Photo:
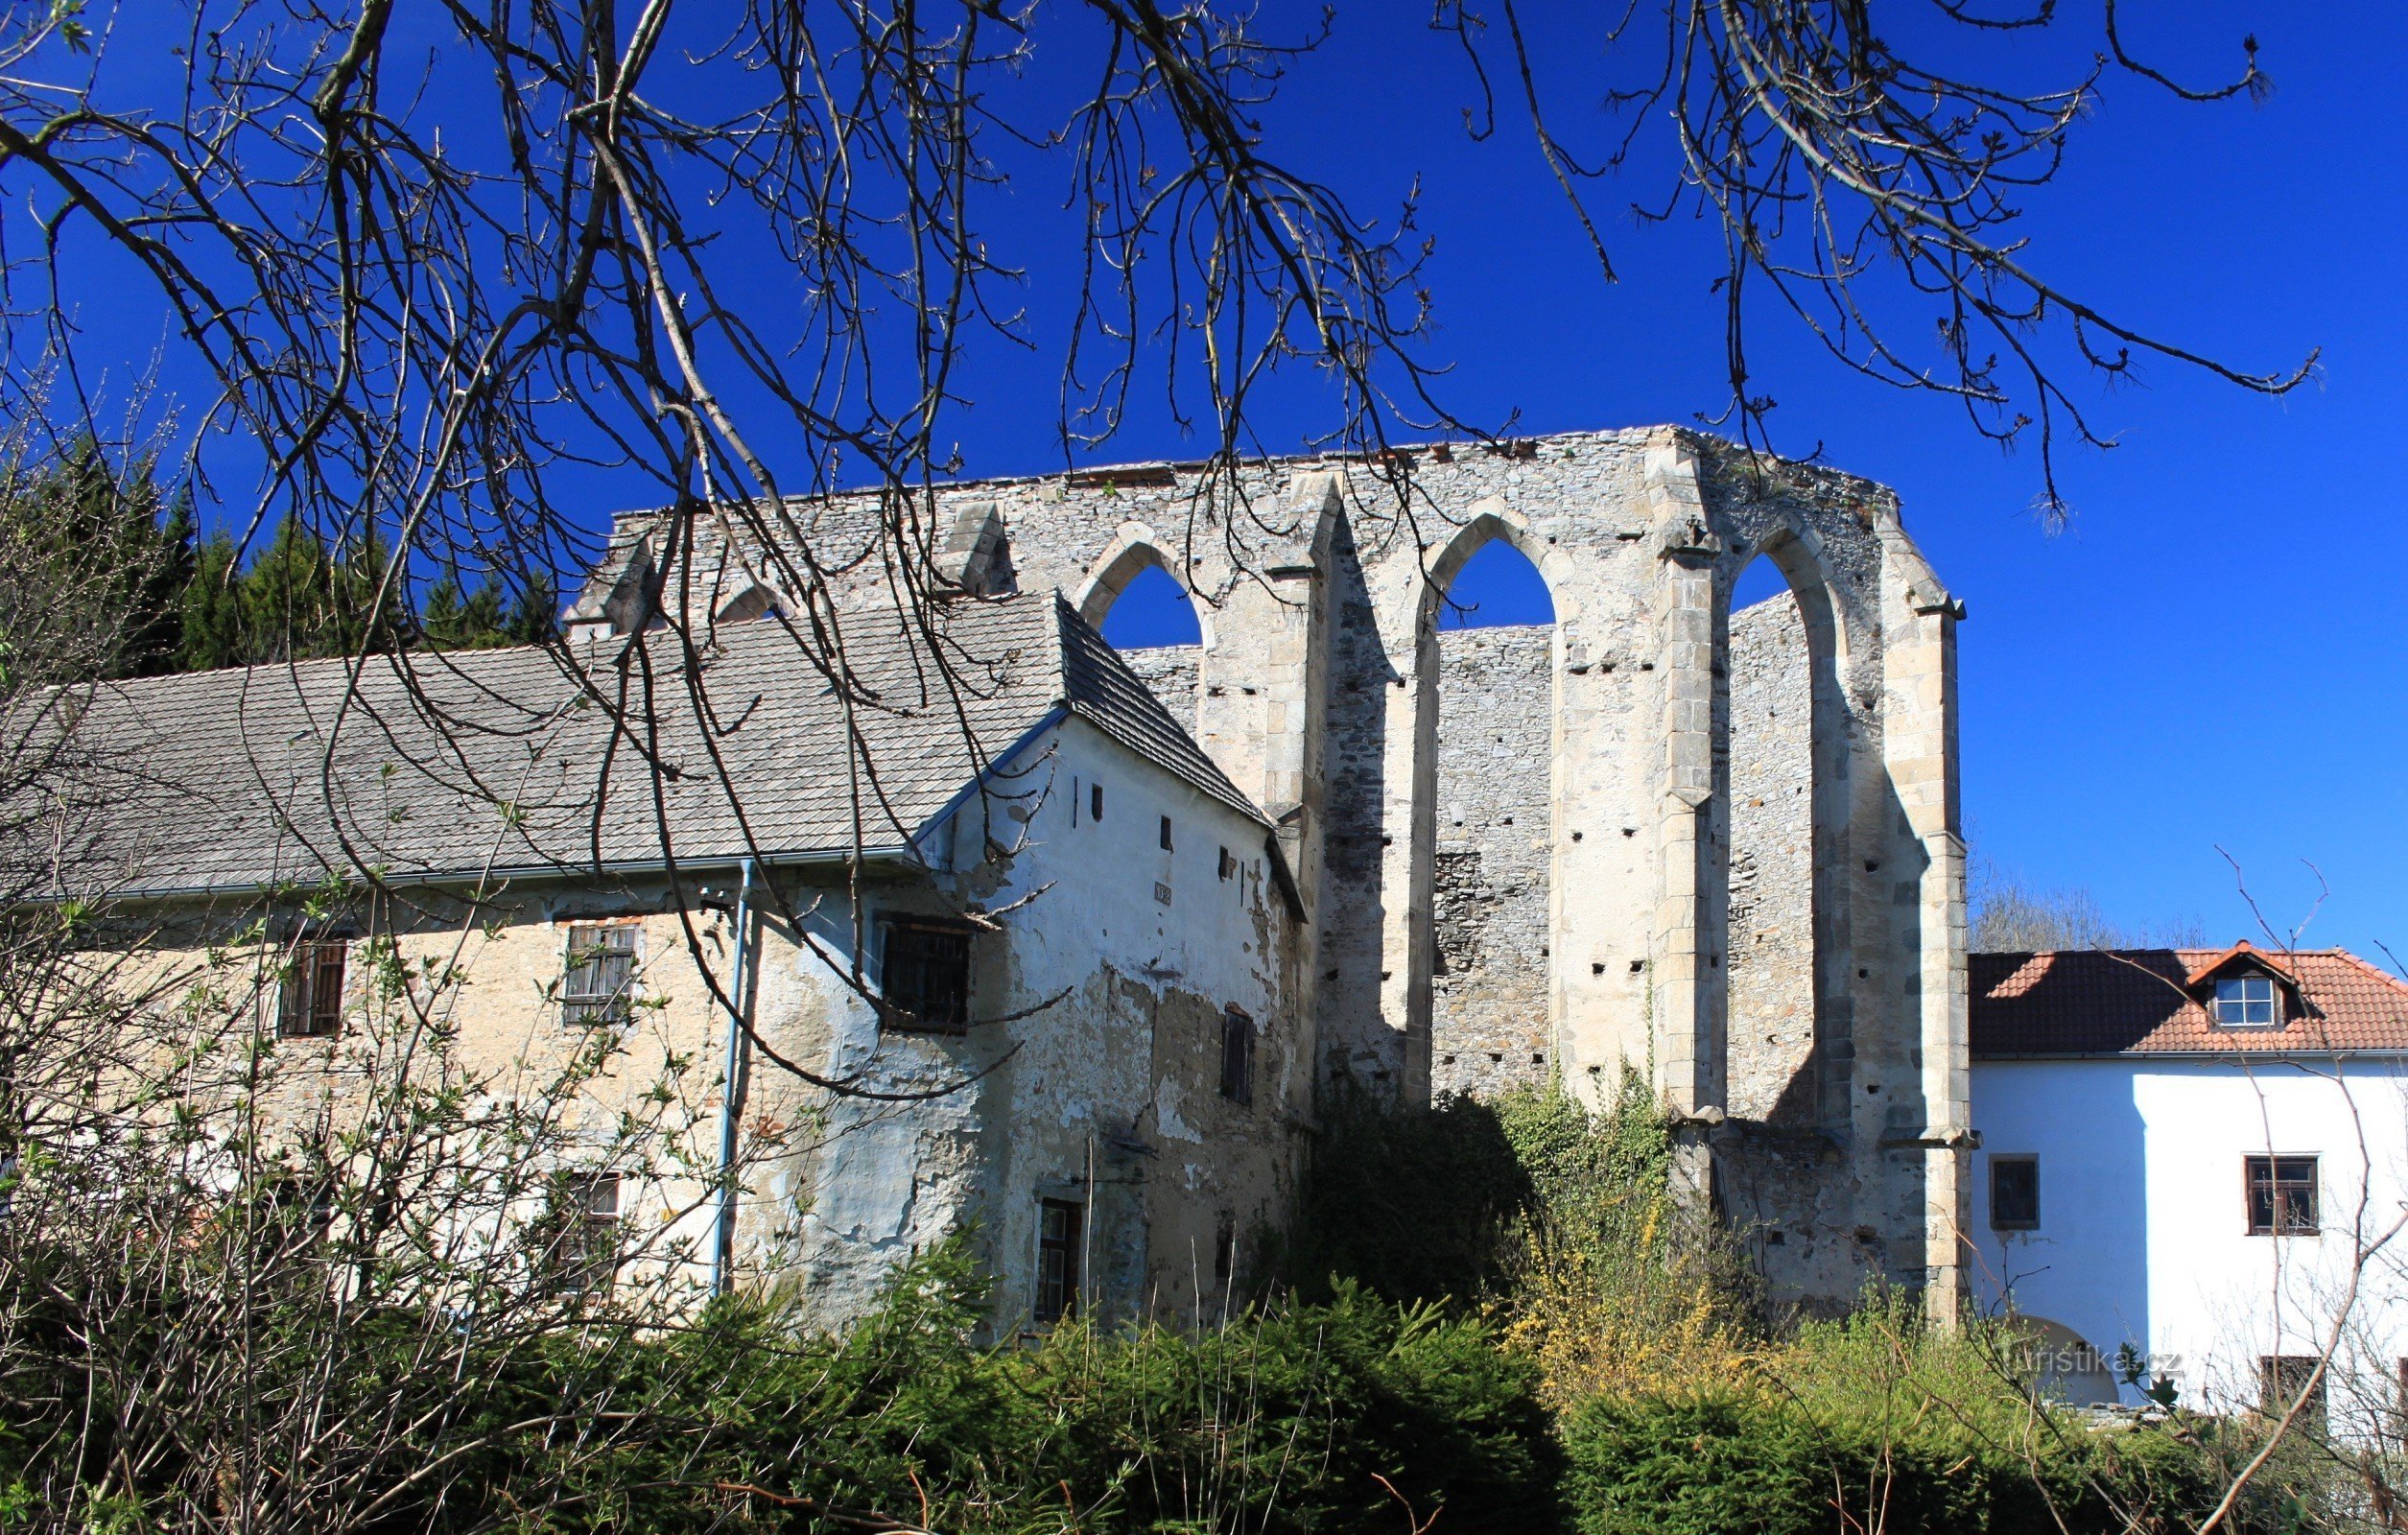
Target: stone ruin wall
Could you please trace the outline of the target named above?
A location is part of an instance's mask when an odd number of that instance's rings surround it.
[[[1432,1092],[1484,1095],[1547,1077],[1551,1069],[1548,989],[1554,627],[1550,625],[1482,627],[1440,634],[1432,977]],[[1730,631],[1729,1113],[1780,1125],[1811,1122],[1816,1111],[1810,1059],[1814,1037],[1811,702],[1806,631],[1794,598],[1785,593],[1733,615]],[[1192,707],[1192,648],[1182,670],[1164,649],[1129,653],[1172,707]]]
[[[1728,665],[1730,678],[1728,926],[1727,933],[1729,1073],[1727,1108],[1734,1117],[1782,1125],[1813,1123],[1819,1111],[1810,1066],[1816,1028],[1814,980],[1812,713],[1806,633],[1794,597],[1785,591],[1731,616]]]
[[[1439,634],[1432,976],[1432,1092],[1484,1094],[1548,1077],[1554,1058],[1549,1008],[1552,720],[1554,626],[1546,624],[1453,630]]]
[[[1297,957],[1328,1080],[1409,1101],[1557,1069],[1593,1099],[1628,1064],[1648,1072],[1674,1121],[1682,1187],[1703,1193],[1709,1172],[1736,1227],[1757,1233],[1772,1290],[1844,1303],[1868,1274],[1928,1287],[1944,1311],[1959,1282],[1955,1231],[1964,1216],[1963,851],[1954,773],[1953,625],[1957,607],[1875,484],[1827,470],[1756,459],[1702,435],[1663,428],[1409,452],[1411,481],[1433,515],[1414,526],[1381,520],[1375,477],[1342,460],[1250,465],[1239,476],[1252,500],[1242,523],[1203,465],[1149,464],[943,487],[919,524],[972,595],[1059,589],[1094,623],[1148,562],[1195,593],[1207,643],[1130,658],[1207,749],[1278,823],[1310,914]],[[1555,654],[1499,633],[1428,628],[1432,594],[1481,543],[1501,536],[1528,555],[1556,598]],[[866,497],[795,508],[804,533],[873,601],[882,529]],[[1775,558],[1806,596],[1735,616],[1719,611],[1740,572],[1759,555]],[[638,568],[603,574],[578,606],[589,623],[632,610]],[[698,530],[689,579],[736,586],[716,535]],[[1769,614],[1801,611],[1816,655],[1811,681],[1785,663],[1804,647]],[[1510,867],[1523,831],[1552,838],[1551,859]],[[1810,715],[1828,713],[1829,740],[1799,765]],[[613,550],[637,552],[648,524],[623,518]],[[1259,580],[1229,565],[1221,545],[1238,538]],[[1499,782],[1499,764],[1528,774],[1523,787]],[[1817,914],[1809,845],[1829,909]]]
[[[1197,728],[1199,714],[1199,671],[1202,648],[1199,644],[1121,649],[1121,657],[1174,717],[1192,731]]]

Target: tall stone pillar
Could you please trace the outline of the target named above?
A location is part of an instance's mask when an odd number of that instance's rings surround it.
[[[1218,604],[1211,641],[1199,658],[1198,741],[1215,761],[1268,815],[1307,915],[1295,955],[1297,1017],[1315,1017],[1321,885],[1326,875],[1323,839],[1329,619],[1324,565],[1329,521],[1342,512],[1338,476],[1322,470],[1300,473],[1287,491],[1279,531],[1254,555],[1254,570],[1239,575]]]
[[[1644,481],[1659,564],[1656,592],[1657,669],[1663,747],[1658,826],[1660,867],[1652,1004],[1656,1082],[1676,1130],[1676,1176],[1693,1196],[1707,1193],[1712,1166],[1704,1135],[1723,1110],[1723,991],[1713,940],[1721,922],[1710,906],[1714,893],[1710,821],[1714,773],[1715,639],[1713,622],[1713,566],[1724,546],[1710,525],[1695,461],[1671,433],[1649,448]]]
[[[1887,768],[1904,823],[1898,831],[1900,866],[1921,870],[1914,896],[1915,981],[1920,1048],[1921,1125],[1884,1139],[1920,1155],[1921,1231],[1927,1306],[1935,1321],[1953,1322],[1965,1306],[1970,1155],[1974,1140],[1971,1124],[1967,975],[1966,847],[1962,838],[1956,757],[1955,626],[1964,612],[1904,536],[1893,508],[1877,522],[1885,553],[1883,593]]]

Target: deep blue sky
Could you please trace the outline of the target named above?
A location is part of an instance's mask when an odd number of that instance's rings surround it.
[[[2308,917],[2323,878],[2331,887],[2305,941],[2408,948],[2408,614],[2401,457],[2408,328],[2394,268],[2408,206],[2408,175],[2396,155],[2408,107],[2389,77],[2408,49],[2408,10],[2390,6],[2160,6],[2131,23],[2158,55],[2202,78],[2223,71],[2244,31],[2256,34],[2277,93],[2263,105],[2182,106],[2139,82],[2113,77],[2058,185],[2032,194],[2033,259],[2066,287],[2245,366],[2271,370],[2323,346],[2322,379],[2277,402],[2158,363],[2139,388],[2079,396],[2121,442],[2113,452],[2068,451],[2061,471],[2078,515],[2052,538],[2025,511],[2040,484],[2032,458],[2001,456],[1945,406],[1853,380],[1769,321],[1754,345],[1782,445],[1894,485],[1904,497],[1908,526],[1971,613],[1960,631],[1965,808],[1975,851],[2039,884],[2089,886],[2113,919],[2136,926],[2196,915],[2215,939],[2259,934],[2220,847],[2239,861],[2265,917],[2281,928]],[[1327,67],[1346,81],[1306,116],[1356,185],[1422,169],[1452,405],[1492,418],[1513,409],[1534,432],[1687,420],[1719,404],[1719,318],[1698,232],[1609,224],[1623,281],[1602,287],[1521,140],[1471,148],[1446,130],[1458,84],[1438,53],[1404,32],[1354,38],[1342,31]],[[997,469],[1015,457],[1000,443],[978,457]],[[1458,593],[1511,606],[1469,579]]]
[[[2037,883],[2089,886],[2114,919],[2137,926],[2197,915],[2217,937],[2255,933],[2219,847],[2238,858],[2269,919],[2285,926],[2308,915],[2321,868],[2332,890],[2307,940],[2408,948],[2408,819],[2400,765],[2408,750],[2408,622],[2399,594],[2408,536],[2399,489],[2408,329],[2395,266],[2408,209],[2408,171],[2396,154],[2408,109],[2393,75],[2408,49],[2408,8],[2372,3],[2277,6],[2157,1],[2127,19],[2150,58],[2194,81],[2225,77],[2251,31],[2278,91],[2265,105],[2184,106],[2144,82],[2112,75],[2057,183],[2029,195],[2030,262],[2106,309],[2252,369],[2276,370],[2323,346],[2322,378],[2275,402],[2163,363],[2110,395],[2075,380],[2082,400],[2121,443],[2110,454],[2068,448],[2060,467],[2078,517],[2052,538],[2026,512],[2041,483],[2032,458],[2003,456],[1939,400],[1900,394],[1847,374],[1767,310],[1751,340],[1759,385],[1777,397],[1776,445],[1889,484],[1903,495],[1909,528],[1971,613],[1960,632],[1966,808],[1976,851]],[[1634,198],[1661,201],[1661,175],[1596,197],[1622,281],[1606,287],[1518,125],[1475,145],[1460,130],[1469,85],[1455,56],[1406,9],[1341,6],[1334,37],[1266,114],[1276,146],[1346,189],[1361,213],[1387,215],[1418,175],[1438,322],[1431,354],[1454,366],[1443,392],[1458,415],[1535,433],[1694,420],[1724,398],[1715,237],[1703,224],[1639,228],[1624,209]],[[955,423],[969,475],[1040,472],[1062,462],[1054,428],[1064,284],[1060,169],[1024,162],[988,222],[1029,270],[1030,350],[986,345],[960,378],[975,406]],[[84,267],[94,355],[137,367],[162,333],[131,274],[95,254]],[[1586,131],[1581,106],[1599,96],[1575,22],[1542,51],[1564,128]],[[2018,79],[2062,84],[2079,74],[2098,35],[2064,27],[2056,38],[2007,37]],[[1309,389],[1287,388],[1254,424],[1263,446],[1283,450],[1319,427]],[[1131,460],[1193,454],[1158,410],[1144,413],[1100,458]],[[565,487],[594,514],[652,500],[649,485],[602,478]],[[1883,25],[1928,25],[1927,5],[1894,0]],[[1475,576],[1458,594],[1510,611]],[[1524,16],[1587,16],[1588,8],[1540,4]],[[766,303],[793,274],[761,272]],[[1041,99],[1076,70],[1029,84]]]

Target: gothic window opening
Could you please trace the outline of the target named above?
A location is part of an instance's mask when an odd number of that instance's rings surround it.
[[[1554,596],[1531,555],[1500,521],[1469,525],[1430,565],[1433,589],[1422,653],[1428,679],[1435,758],[1428,863],[1419,872],[1430,926],[1428,949],[1433,1092],[1491,1093],[1544,1078],[1550,1033],[1551,891],[1555,873],[1554,816],[1555,719],[1562,679]]]
[[[1747,1120],[1796,1124],[1818,1122],[1836,1108],[1837,1097],[1824,1094],[1816,1067],[1819,946],[1818,788],[1830,766],[1816,743],[1818,663],[1804,603],[1774,558],[1759,555],[1739,573],[1730,591],[1718,686],[1713,823],[1723,873],[1723,931],[1701,958],[1724,976],[1724,1066],[1728,1111]]]

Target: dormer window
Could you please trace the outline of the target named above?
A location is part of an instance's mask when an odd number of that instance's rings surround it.
[[[2273,1027],[2281,1025],[2280,1004],[2274,979],[2264,975],[2245,975],[2216,980],[2214,984],[2213,1015],[2216,1026],[2230,1027]]]

